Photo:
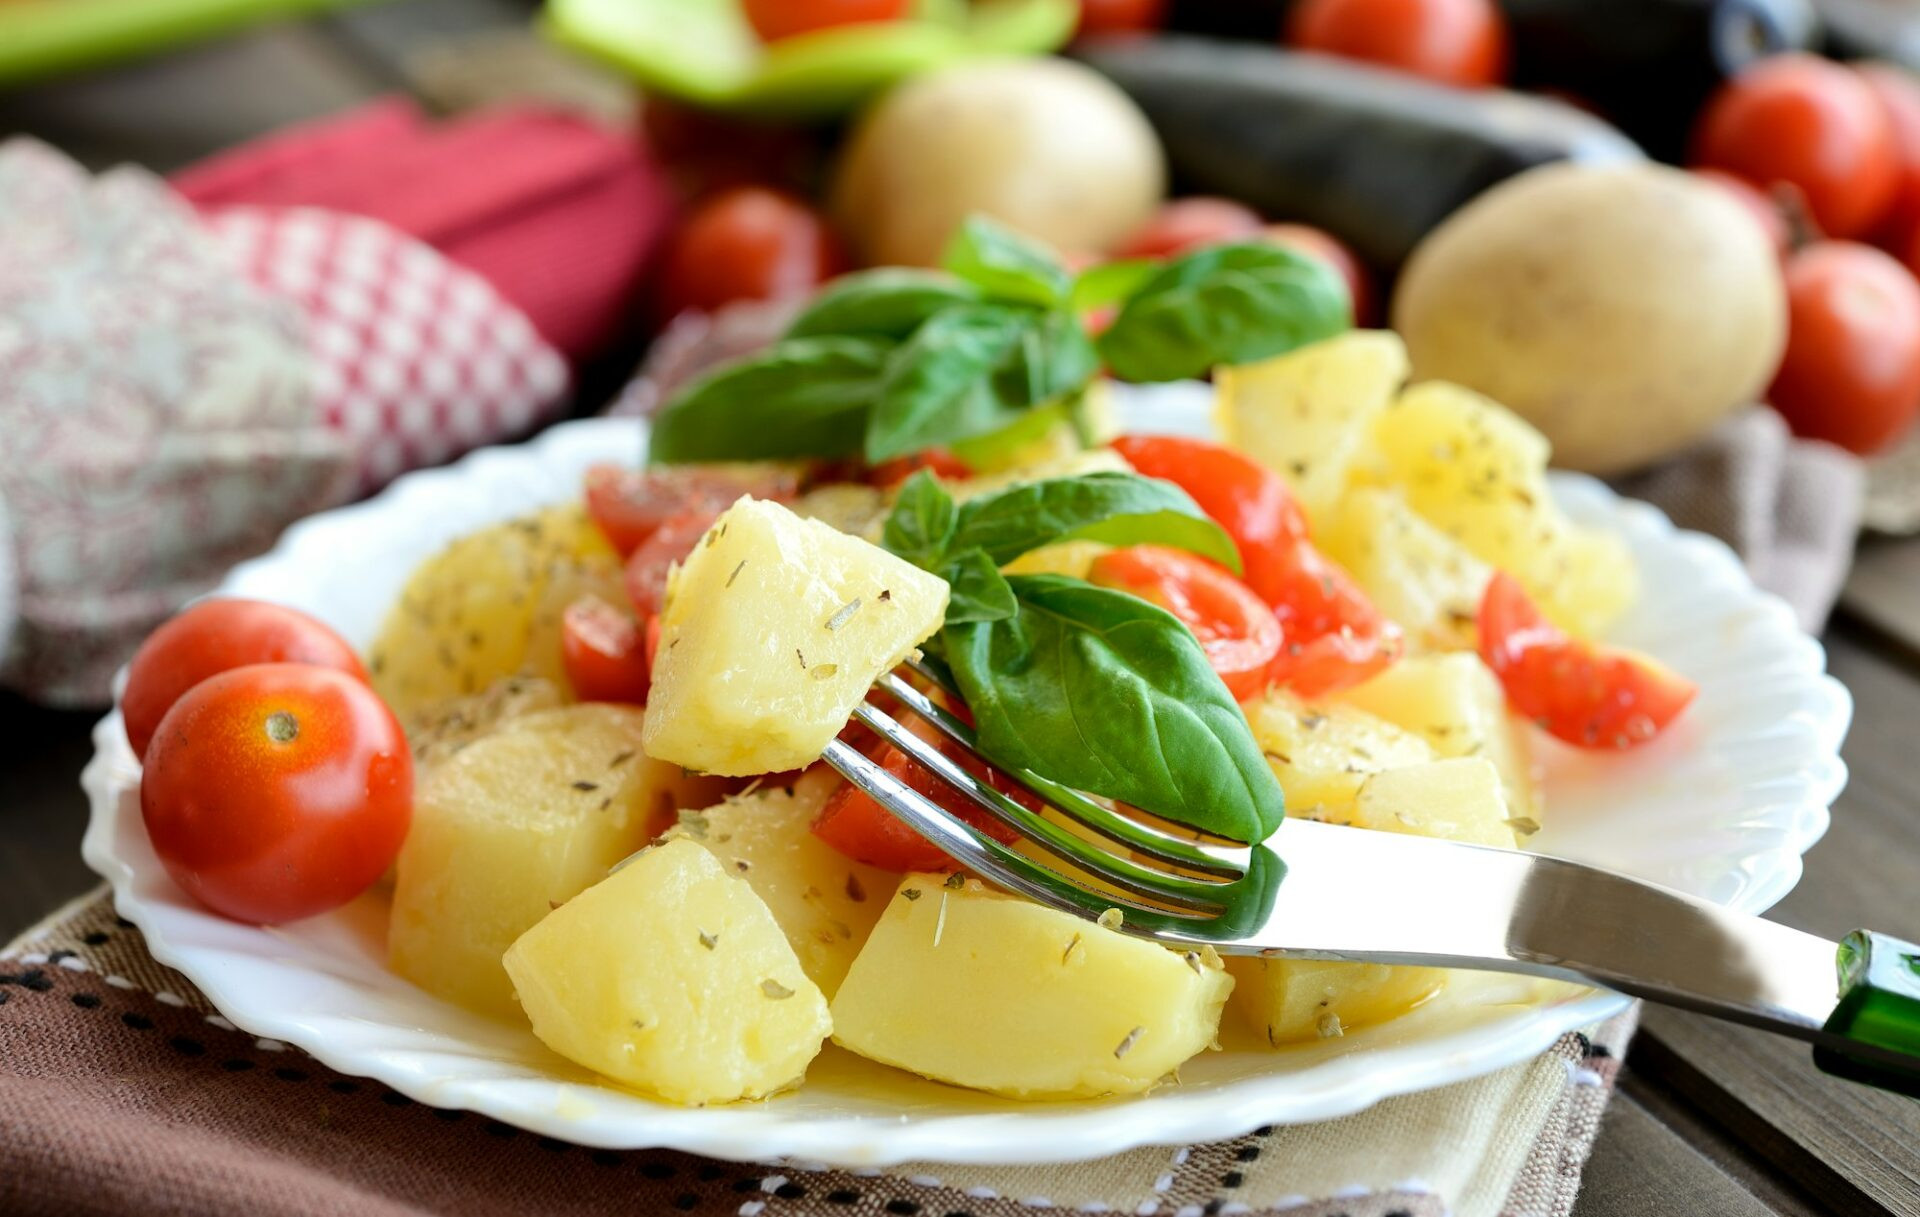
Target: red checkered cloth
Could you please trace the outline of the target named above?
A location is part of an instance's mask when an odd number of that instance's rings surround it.
[[[307,342],[314,361],[314,386],[326,424],[346,436],[355,456],[358,490],[372,491],[407,469],[441,462],[472,448],[524,434],[558,414],[569,388],[566,362],[485,279],[380,221],[317,209],[242,206],[219,209],[206,217],[210,230],[258,286],[297,302],[308,318]]]

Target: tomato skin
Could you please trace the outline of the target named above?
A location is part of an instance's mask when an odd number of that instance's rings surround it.
[[[583,701],[645,705],[650,687],[650,655],[646,646],[645,627],[628,613],[596,596],[586,595],[570,604],[562,614],[562,666],[575,695]]]
[[[1159,29],[1164,22],[1168,0],[1080,0],[1080,11],[1075,37],[1152,31]]]
[[[1850,69],[1810,54],[1783,54],[1763,59],[1720,87],[1707,104],[1695,128],[1691,157],[1695,165],[1721,169],[1764,188],[1785,181],[1801,191],[1816,222],[1826,234],[1841,238],[1861,235],[1880,223],[1893,203],[1898,182],[1893,126],[1873,90]]]
[[[931,448],[906,456],[893,458],[873,467],[866,472],[865,479],[869,484],[881,489],[890,489],[904,482],[915,473],[925,469],[941,479],[957,480],[973,476],[973,468],[945,448]]]
[[[827,800],[811,829],[817,837],[850,859],[891,871],[952,871],[958,864],[850,782],[838,788]],[[976,806],[891,744],[881,743],[873,757],[886,771],[961,820],[1004,844],[1018,840],[1018,832]],[[989,767],[971,758],[955,758],[969,771],[989,780],[993,775]],[[1006,793],[1004,778],[994,784]]]
[[[129,665],[127,683],[119,704],[130,744],[137,757],[144,757],[156,729],[171,706],[195,685],[221,672],[252,664],[281,662],[309,664],[337,669],[364,683],[369,678],[353,647],[323,622],[297,610],[267,602],[236,598],[216,598],[194,604],[157,628],[142,644]]]
[[[1504,19],[1492,0],[1304,0],[1293,7],[1288,20],[1288,41],[1297,48],[1369,62],[1454,86],[1479,87],[1497,84],[1507,74],[1508,38]]]
[[[1173,482],[1191,496],[1199,507],[1226,530],[1241,552],[1248,583],[1253,584],[1253,568],[1264,553],[1279,544],[1303,540],[1308,534],[1307,518],[1283,478],[1241,453],[1211,441],[1175,436],[1126,435],[1114,440],[1111,446],[1141,475]]]
[[[1574,639],[1547,622],[1514,577],[1498,571],[1489,582],[1479,610],[1480,655],[1500,680],[1513,708],[1562,741],[1587,749],[1622,750],[1645,744],[1666,728],[1696,698],[1698,686],[1647,656]]]
[[[1920,410],[1920,287],[1907,270],[1882,251],[1850,242],[1825,242],[1803,249],[1789,261],[1785,274],[1789,309],[1789,336],[1786,353],[1767,397],[1798,435],[1830,441],[1864,456],[1884,448],[1907,430]]]
[[[908,0],[742,0],[742,6],[749,22],[762,40],[771,42],[796,35],[843,25],[898,20],[908,13]]]
[[[723,510],[743,495],[789,503],[799,492],[799,476],[791,470],[777,467],[756,468],[689,465],[635,470],[608,464],[592,466],[583,479],[588,512],[604,536],[624,559],[672,517],[697,509]]]
[[[843,246],[819,212],[794,195],[758,186],[743,186],[727,190],[699,204],[668,241],[661,269],[660,302],[663,314],[670,317],[690,308],[710,312],[735,301],[780,299],[805,295],[851,266]]]
[[[1880,104],[1888,120],[1893,143],[1896,185],[1891,203],[1875,234],[1896,256],[1920,229],[1920,80],[1903,68],[1887,63],[1863,63],[1853,69]]]
[[[636,611],[641,615],[658,614],[664,607],[669,569],[673,564],[684,560],[724,509],[696,508],[671,517],[629,556],[624,573],[625,587]]]
[[[1376,316],[1376,297],[1369,273],[1353,250],[1337,238],[1321,229],[1299,223],[1282,223],[1265,226],[1264,233],[1267,239],[1294,251],[1324,261],[1346,282],[1354,326],[1361,327],[1371,324]]]
[[[1282,645],[1282,628],[1270,608],[1248,586],[1217,565],[1185,551],[1158,545],[1137,545],[1106,552],[1093,562],[1087,576],[1090,583],[1131,593],[1173,613],[1194,633],[1208,660],[1237,701],[1256,696],[1267,684],[1267,671]]]
[[[319,914],[346,903],[379,879],[396,857],[410,825],[414,767],[404,732],[384,702],[364,683],[335,669],[300,664],[261,664],[229,670],[197,684],[168,711],[152,741],[140,789],[142,816],[156,853],[176,883],[206,906],[236,921],[275,925]],[[276,740],[269,731],[289,727],[292,736]]]
[[[1116,257],[1158,258],[1172,256],[1198,247],[1222,243],[1254,235],[1260,231],[1263,221],[1257,212],[1234,200],[1212,196],[1191,196],[1167,202],[1139,229],[1129,236],[1114,252]]]
[[[1694,176],[1724,191],[1747,210],[1776,252],[1776,256],[1783,260],[1791,253],[1793,242],[1792,227],[1780,206],[1767,192],[1745,180],[1717,169],[1694,169]]]

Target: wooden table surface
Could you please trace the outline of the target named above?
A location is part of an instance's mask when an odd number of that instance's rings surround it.
[[[1588,1171],[1578,1217],[1661,1214],[1730,1217],[1764,1214],[1893,1214],[1920,1217],[1920,1103],[1839,1083],[1816,1071],[1799,1045],[1671,1011],[1648,1010]],[[418,50],[475,32],[524,24],[532,8],[523,0],[410,0],[293,25],[272,27],[87,77],[0,93],[0,134],[26,133],[48,140],[94,166],[133,160],[163,171],[262,131],[411,85]],[[1867,546],[1827,642],[1832,672],[1854,692],[1857,716],[1844,753],[1853,774],[1827,837],[1808,854],[1803,882],[1772,915],[1831,938],[1862,924],[1920,941],[1920,735],[1920,543],[1880,542]],[[77,785],[95,713],[49,711],[0,693],[0,941],[95,882],[77,853],[86,810]]]

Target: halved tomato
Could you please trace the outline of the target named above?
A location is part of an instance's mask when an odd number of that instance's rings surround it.
[[[564,671],[575,694],[581,701],[645,704],[650,686],[650,656],[645,628],[631,614],[597,596],[586,595],[569,605],[562,616],[562,655]]]
[[[717,513],[744,495],[787,502],[799,493],[799,480],[796,472],[779,466],[711,465],[670,466],[643,470],[626,469],[611,464],[591,467],[585,476],[585,496],[590,516],[622,558],[630,555],[666,523],[683,514],[709,509]]]
[[[1194,633],[1215,672],[1238,701],[1254,696],[1266,685],[1268,670],[1282,646],[1283,629],[1271,609],[1248,586],[1217,565],[1186,551],[1155,545],[1140,545],[1109,551],[1093,561],[1087,577],[1090,583],[1131,593],[1174,614]]]
[[[851,859],[892,871],[946,871],[957,865],[940,850],[850,782],[832,793],[812,827],[816,836]],[[1002,843],[1012,843],[1019,834],[960,794],[898,748],[875,737],[865,752],[891,775],[964,822]],[[975,757],[956,755],[955,749],[942,748],[965,769],[1031,808],[1037,805],[1031,796]],[[915,733],[933,743],[933,729],[915,720]]]
[[[625,587],[636,611],[642,616],[659,613],[664,606],[669,570],[674,564],[684,560],[726,507],[698,507],[673,517],[661,525],[628,557],[624,574]]]

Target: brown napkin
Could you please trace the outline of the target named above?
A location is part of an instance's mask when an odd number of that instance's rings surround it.
[[[960,1168],[921,1164],[859,1174],[794,1164],[736,1165],[669,1151],[594,1151],[519,1131],[475,1114],[425,1107],[381,1085],[337,1075],[289,1046],[237,1031],[180,975],[157,964],[102,890],[73,903],[0,952],[0,1213],[21,1217],[164,1213],[212,1217],[421,1217],[427,1214],[643,1214],[687,1212],[718,1217],[1036,1217],[1043,1196],[1062,1208],[1174,1217],[1286,1212],[1291,1217],[1566,1217],[1632,1026],[1630,1013],[1586,1035],[1568,1035],[1539,1059],[1452,1087],[1387,1101],[1353,1117],[1314,1126],[1267,1128],[1224,1144],[1144,1148],[1104,1160],[1051,1167]],[[1444,1147],[1450,1159],[1418,1179],[1396,1159],[1421,1140]]]

